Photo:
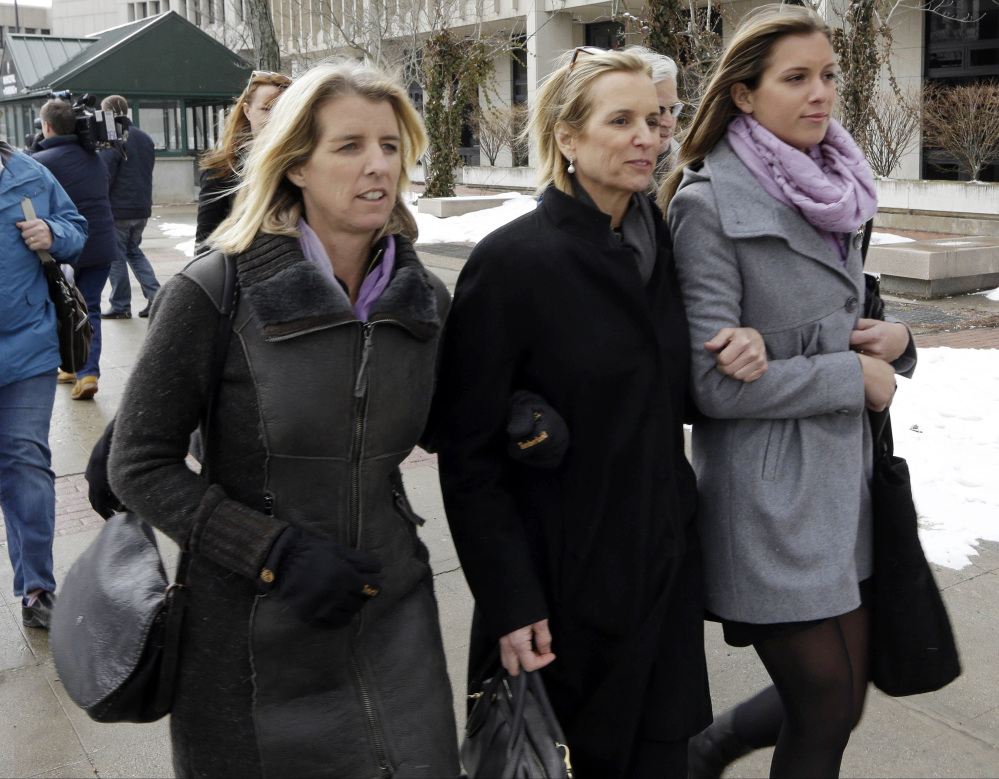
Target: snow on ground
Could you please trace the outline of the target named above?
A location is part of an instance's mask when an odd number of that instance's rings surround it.
[[[494,230],[520,216],[533,210],[536,206],[536,198],[516,193],[502,193],[494,197],[504,201],[501,206],[452,217],[440,218],[417,212],[416,206],[411,206],[419,231],[419,243],[477,242]]]
[[[995,301],[999,301],[999,288],[997,288],[992,290],[979,292],[974,294],[986,296],[990,300]]]
[[[929,561],[957,570],[970,564],[977,540],[999,541],[999,479],[996,474],[999,463],[999,350],[928,348],[919,350],[919,362],[912,380],[901,379],[891,410],[896,453],[908,461],[912,478],[914,498],[920,521],[920,538]]]
[[[196,226],[179,223],[164,223],[157,225],[165,237],[180,237],[189,238],[191,239],[175,246],[177,250],[182,252],[188,257],[193,257],[195,244]]]
[[[883,245],[908,242],[913,242],[915,239],[888,233],[872,232],[870,241],[872,245]]]

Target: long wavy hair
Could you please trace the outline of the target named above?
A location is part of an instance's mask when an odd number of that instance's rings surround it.
[[[758,87],[760,78],[769,65],[773,48],[779,40],[787,36],[821,33],[831,42],[831,30],[816,12],[806,7],[791,5],[769,4],[753,10],[742,20],[716,66],[693,119],[686,131],[675,165],[666,178],[658,194],[658,203],[664,214],[681,181],[686,167],[699,165],[724,135],[731,121],[741,113],[731,95],[732,86],[741,82],[752,91]]]
[[[307,162],[320,140],[322,129],[318,117],[325,104],[354,93],[374,103],[389,102],[399,123],[401,168],[393,209],[387,222],[376,235],[375,240],[389,233],[403,233],[415,241],[418,233],[415,221],[402,196],[412,186],[408,174],[427,146],[428,140],[421,117],[409,101],[407,93],[397,81],[380,69],[354,61],[337,61],[316,66],[296,80],[281,98],[281,109],[258,135],[245,162],[232,211],[209,238],[207,243],[224,252],[235,253],[245,251],[259,232],[298,237],[297,223],[303,212],[303,197],[300,189],[287,178],[287,171]]]
[[[244,112],[244,105],[251,102],[258,88],[262,86],[274,86],[284,91],[291,85],[292,79],[282,74],[268,72],[254,71],[246,87],[230,110],[225,122],[217,147],[205,153],[200,160],[200,168],[225,176],[237,173],[241,157],[252,139],[249,120]]]
[[[651,78],[651,68],[638,54],[625,51],[609,51],[591,54],[569,51],[560,57],[560,64],[540,87],[530,108],[530,118],[521,136],[533,144],[537,162],[537,177],[539,192],[552,183],[564,193],[573,194],[571,176],[567,171],[567,163],[556,141],[556,125],[561,122],[577,135],[582,132],[592,112],[593,107],[592,82],[606,73],[621,72],[643,73]],[[577,57],[572,65],[573,56]]]

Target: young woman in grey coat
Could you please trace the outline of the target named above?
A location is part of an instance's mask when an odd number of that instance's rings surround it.
[[[214,235],[215,252],[194,262],[158,294],[150,329],[118,413],[110,463],[112,487],[128,507],[173,538],[187,551],[189,597],[171,726],[175,773],[180,777],[445,777],[459,774],[452,702],[426,549],[419,540],[398,468],[424,431],[434,382],[437,345],[448,304],[447,289],[422,267],[410,242],[416,229],[401,196],[408,170],[426,146],[426,134],[403,89],[379,71],[355,63],[320,66],[303,75],[282,97],[282,110],[256,140],[233,212]],[[186,468],[187,438],[202,417],[209,398],[224,267],[223,251],[235,256],[240,295],[206,456],[212,483]]]
[[[691,742],[691,776],[719,776],[726,764],[750,748],[777,744],[770,776],[836,776],[851,730],[861,718],[867,684],[868,612],[863,596],[872,572],[871,499],[872,439],[865,409],[885,409],[895,390],[894,374],[912,371],[915,353],[906,326],[861,318],[865,294],[859,231],[877,209],[872,176],[858,146],[831,117],[835,103],[836,69],[828,28],[816,14],[798,6],[767,6],[745,20],[729,44],[688,133],[678,166],[659,196],[666,203],[693,344],[702,343],[721,327],[741,325],[758,329],[766,342],[770,370],[756,382],[744,385],[716,372],[704,352],[693,350],[692,384],[696,402],[708,418],[694,424],[693,453],[700,497],[698,526],[704,546],[707,608],[722,623],[727,641],[734,646],[753,645],[776,685],[718,720]]]

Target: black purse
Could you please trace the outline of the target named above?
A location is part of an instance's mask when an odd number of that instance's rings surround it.
[[[51,618],[50,645],[59,676],[71,699],[98,722],[153,722],[171,710],[179,659],[181,634],[187,595],[186,579],[189,557],[182,551],[174,583],[170,583],[151,527],[140,518],[126,510],[110,517],[91,546],[79,557],[65,577]],[[210,401],[202,424],[206,435],[216,406],[223,367],[227,357],[238,293],[234,260],[226,255],[224,289]],[[86,472],[100,475],[106,485],[108,444],[113,432],[113,419],[92,456]],[[103,499],[110,505],[121,505],[105,486]]]
[[[49,294],[55,308],[61,367],[66,372],[74,373],[83,367],[89,355],[93,336],[93,328],[89,318],[89,312],[85,300],[75,284],[66,278],[57,262],[48,251],[40,250],[35,253],[40,257],[48,286]],[[21,204],[25,219],[29,220],[37,218],[30,198],[25,198]]]
[[[889,696],[898,697],[931,692],[942,688],[960,675],[961,668],[949,618],[918,537],[918,517],[913,500],[909,470],[905,459],[894,455],[892,429],[888,409],[880,412],[868,411],[874,442],[874,469],[871,490],[872,495],[874,568],[871,649],[871,681]],[[865,318],[884,319],[884,307],[876,277],[865,273],[866,293],[864,311]],[[865,257],[873,222],[867,222],[862,250]]]
[[[959,676],[961,671],[958,653],[947,611],[918,538],[916,509],[913,502],[909,470],[905,460],[894,455],[890,419],[886,412],[871,413],[875,434],[874,476],[871,487],[873,504],[874,594],[871,646],[871,679],[876,686],[888,695],[895,697],[926,693],[941,689]]]
[[[516,678],[500,667],[494,675],[483,683],[482,689],[470,696],[474,701],[467,719],[464,739],[460,748],[461,761],[470,779],[569,779],[573,776],[569,749],[553,711],[539,673],[522,671]]]

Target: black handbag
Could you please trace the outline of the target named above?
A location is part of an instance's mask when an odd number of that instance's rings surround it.
[[[93,336],[93,328],[89,318],[89,311],[84,298],[74,283],[66,278],[57,262],[48,251],[40,250],[36,252],[40,259],[48,285],[50,297],[55,308],[61,367],[65,372],[74,373],[83,367],[89,355]],[[25,197],[21,205],[26,221],[37,218],[31,200]]]
[[[871,679],[876,686],[890,696],[898,697],[931,692],[942,688],[960,675],[961,669],[956,645],[946,609],[918,538],[918,517],[913,501],[910,475],[906,461],[894,454],[891,423],[888,409],[880,412],[868,411],[874,442],[874,469],[871,490],[872,495],[874,568],[871,649]],[[864,317],[884,320],[884,308],[877,277],[865,273],[866,291]],[[865,257],[873,222],[867,222],[862,248]]]
[[[173,585],[169,582],[152,529],[142,519],[126,510],[111,517],[88,549],[76,561],[65,578],[52,615],[50,646],[59,676],[71,699],[98,722],[153,722],[168,713],[172,706],[187,593],[186,575],[190,557],[182,551]],[[234,260],[226,255],[224,288],[210,399],[202,424],[205,435],[211,427],[238,298]],[[108,446],[96,447],[87,472],[100,472],[106,482]],[[102,440],[111,440],[113,420]]]
[[[468,715],[464,738],[460,750],[461,761],[470,779],[569,779],[573,776],[569,749],[553,711],[539,673],[522,671],[515,678],[501,668],[484,682],[481,690],[469,696],[474,702]]]
[[[76,561],[65,578],[52,617],[50,644],[60,679],[71,699],[96,721],[145,723],[157,720],[169,712],[172,701],[184,607],[187,593],[182,572],[177,573],[178,584],[170,585],[151,527],[134,514],[125,512],[112,516],[94,541]]]
[[[917,515],[913,502],[909,470],[905,460],[894,455],[890,421],[885,411],[881,420],[872,411],[872,423],[882,426],[875,437],[874,475],[872,485],[874,569],[874,607],[872,612],[871,679],[876,686],[890,696],[897,697],[931,692],[942,688],[958,677],[961,671],[958,653],[947,611],[918,538]]]

